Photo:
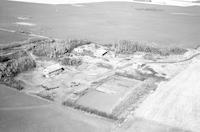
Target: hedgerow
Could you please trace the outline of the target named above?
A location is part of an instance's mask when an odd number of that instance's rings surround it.
[[[121,54],[132,54],[136,52],[143,52],[157,54],[164,56],[171,55],[181,55],[188,51],[187,50],[182,48],[176,47],[160,47],[155,45],[157,44],[153,43],[149,43],[142,41],[136,41],[126,40],[123,40],[119,41],[120,42],[114,44],[114,49],[116,53]]]
[[[91,114],[93,114],[103,117],[114,120],[118,120],[118,117],[108,113],[100,111],[96,109],[91,108],[78,104],[74,102],[69,101],[65,101],[64,103],[63,101],[63,105],[71,107],[75,109],[81,110]]]

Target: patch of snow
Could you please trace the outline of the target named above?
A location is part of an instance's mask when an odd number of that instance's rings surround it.
[[[0,31],[10,32],[14,33],[16,31],[12,30],[3,28],[0,28]]]
[[[16,22],[17,25],[30,26],[35,26],[37,24],[25,22]]]
[[[174,12],[170,14],[174,15],[178,15],[189,16],[197,16],[195,15],[190,13],[178,12]]]
[[[72,6],[79,7],[83,7],[85,5],[77,4],[72,4]]]
[[[17,17],[17,19],[22,20],[28,20],[30,18],[26,17]]]

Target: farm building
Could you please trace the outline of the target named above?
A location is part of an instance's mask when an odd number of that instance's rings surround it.
[[[59,64],[56,64],[52,65],[48,67],[45,69],[44,68],[43,74],[45,77],[49,77],[54,76],[62,72],[63,70],[64,72],[64,67]]]

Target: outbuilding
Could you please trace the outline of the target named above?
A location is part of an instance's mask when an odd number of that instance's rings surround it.
[[[48,67],[44,69],[43,74],[45,77],[49,77],[54,76],[64,71],[64,67],[59,64],[53,64],[55,65],[48,66]]]

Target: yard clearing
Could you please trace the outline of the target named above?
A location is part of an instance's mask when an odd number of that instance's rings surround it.
[[[184,52],[177,52],[180,48],[170,48],[174,51],[167,54],[162,54],[163,51],[168,51],[167,48],[162,48],[162,53],[159,47],[155,48],[150,46],[140,45],[137,41],[137,45],[134,45],[135,48],[130,49],[131,53],[125,51],[136,42],[127,41],[128,45],[123,45],[123,52],[118,53],[117,51],[112,48],[115,46],[102,45],[88,41],[76,40],[40,39],[42,40],[32,41],[28,44],[17,47],[22,49],[36,62],[36,67],[31,69],[31,71],[23,72],[13,76],[14,80],[21,83],[19,83],[20,88],[24,88],[22,91],[29,94],[35,95],[55,102],[59,104],[63,105],[111,119],[123,121],[129,114],[137,108],[140,104],[151,92],[155,91],[158,83],[171,79],[173,75],[179,73],[182,68],[188,66],[187,62],[180,64],[166,63],[166,60],[170,60],[170,58],[176,58],[181,59],[185,58],[186,52],[188,56],[196,53],[198,56],[198,50],[194,53],[189,51],[191,49],[180,49]],[[80,65],[70,65],[72,64],[63,65],[61,61],[64,57],[69,57],[73,60],[78,57],[81,62]],[[145,56],[150,54],[159,58],[160,62],[156,60],[152,60]],[[10,60],[5,58],[5,56],[2,56],[2,64],[6,63]],[[174,65],[179,68],[169,69],[168,65]],[[47,75],[50,73],[54,73],[51,75]],[[150,63],[156,63],[153,65]],[[160,54],[157,53],[158,50]],[[162,72],[167,70],[167,72]]]

